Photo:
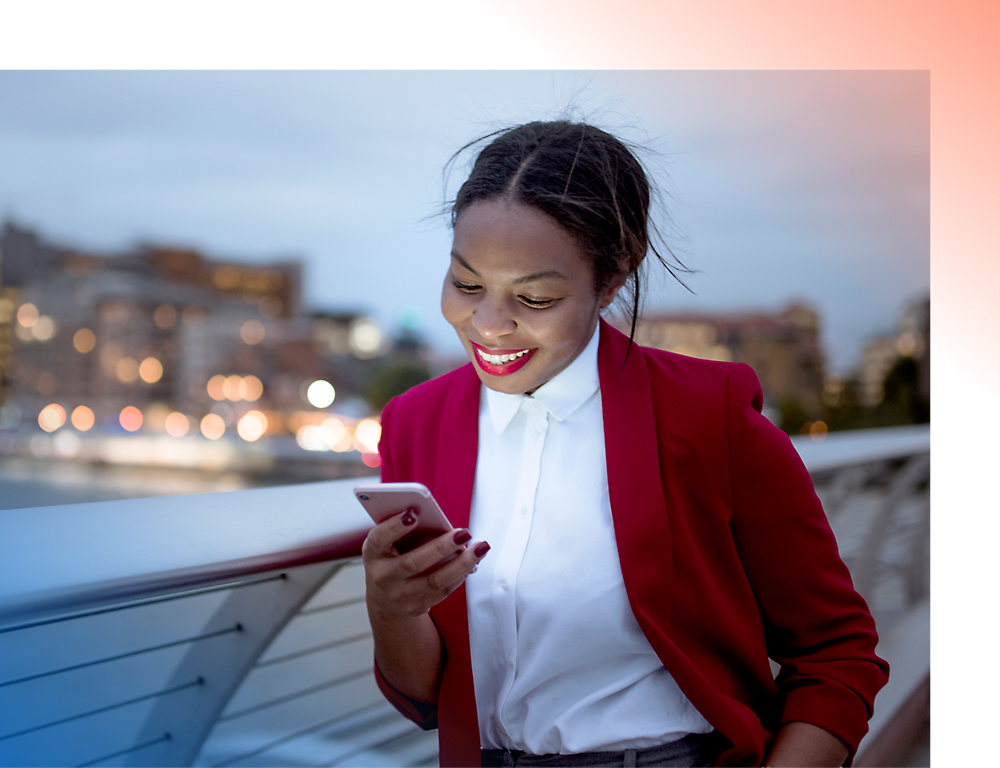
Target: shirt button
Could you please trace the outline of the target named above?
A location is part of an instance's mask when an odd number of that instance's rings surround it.
[[[505,592],[507,592],[509,588],[508,584],[506,580],[502,580],[500,583],[501,589]]]
[[[528,506],[526,505],[521,505],[520,509],[519,510],[521,515],[526,515],[528,512]]]

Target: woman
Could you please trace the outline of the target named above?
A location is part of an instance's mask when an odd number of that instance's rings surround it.
[[[376,678],[390,702],[425,728],[440,727],[441,765],[761,765],[841,765],[854,754],[889,668],[873,652],[878,637],[866,605],[853,589],[809,477],[786,437],[761,416],[761,388],[748,366],[704,361],[640,347],[599,318],[623,288],[631,291],[634,330],[639,301],[639,268],[650,248],[647,177],[631,152],[613,136],[585,124],[530,123],[499,134],[481,153],[452,207],[454,244],[442,294],[442,312],[458,333],[472,363],[396,398],[383,411],[382,480],[424,482],[458,529],[402,556],[392,546],[416,519],[406,511],[373,528],[364,546],[368,605],[375,641]],[[782,666],[774,680],[768,658]]]

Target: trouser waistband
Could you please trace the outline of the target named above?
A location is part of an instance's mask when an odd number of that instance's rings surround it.
[[[634,766],[670,766],[674,767],[707,766],[713,765],[717,757],[730,743],[716,731],[706,734],[691,734],[678,740],[645,749],[631,749],[619,751],[564,754],[532,755],[519,750],[491,749],[481,750],[482,766],[493,768],[508,768],[536,766],[540,768],[558,768],[564,766],[612,767],[619,766],[626,768]]]

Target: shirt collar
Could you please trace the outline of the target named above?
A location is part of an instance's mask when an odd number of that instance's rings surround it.
[[[501,393],[483,386],[492,423],[497,434],[503,433],[523,403],[532,399],[541,405],[557,420],[562,421],[579,409],[600,387],[597,362],[599,341],[599,333],[596,327],[591,339],[583,351],[566,368],[540,387],[531,395]]]

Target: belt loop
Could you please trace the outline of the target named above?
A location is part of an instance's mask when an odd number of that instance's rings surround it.
[[[624,768],[635,768],[636,764],[636,757],[637,749],[624,749],[624,757],[623,764]]]

